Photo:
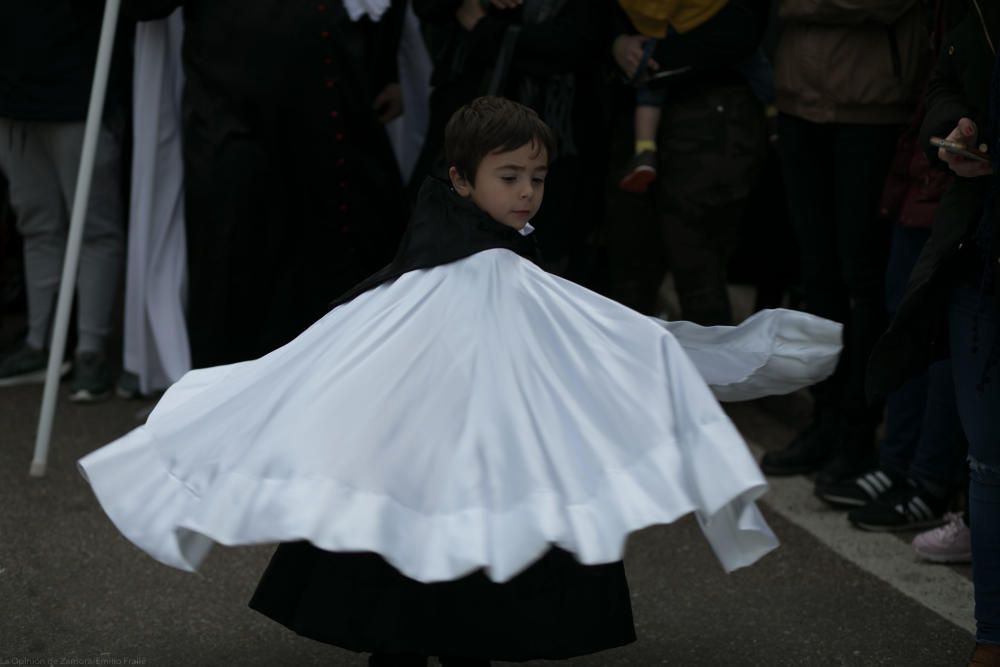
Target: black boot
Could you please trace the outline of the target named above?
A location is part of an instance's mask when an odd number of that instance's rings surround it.
[[[876,467],[878,461],[875,443],[875,436],[881,411],[873,409],[861,401],[845,401],[842,419],[838,429],[838,437],[829,460],[820,470],[815,479],[817,490],[844,482]]]
[[[830,459],[819,471],[815,480],[817,489],[839,484],[856,477],[877,466],[877,455],[874,443],[874,433],[868,436],[853,440],[837,447],[835,453]]]
[[[838,454],[829,460],[818,472],[815,481],[817,490],[841,483],[859,476],[875,466],[875,456],[859,456],[855,454]]]
[[[830,458],[836,439],[836,419],[828,412],[824,412],[815,418],[807,429],[795,437],[784,449],[766,453],[760,462],[761,469],[765,474],[775,476],[786,476],[812,473],[824,466]]]

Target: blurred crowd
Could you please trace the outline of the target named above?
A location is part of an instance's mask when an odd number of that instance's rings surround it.
[[[813,388],[810,426],[760,462],[768,476],[815,474],[815,494],[861,530],[926,530],[914,539],[917,554],[934,562],[973,562],[978,626],[976,664],[1000,664],[1000,451],[997,326],[999,241],[992,156],[1000,152],[1000,6],[991,0],[260,0],[123,0],[80,254],[70,351],[61,370],[71,378],[70,399],[82,402],[156,395],[190,369],[256,358],[289,341],[325,313],[333,299],[390,261],[422,182],[443,176],[443,130],[452,112],[481,94],[503,95],[535,109],[557,137],[542,209],[534,221],[543,267],[645,313],[711,325],[733,324],[732,283],[754,286],[755,308],[795,307],[845,324],[844,349],[836,374]],[[45,372],[104,3],[41,0],[0,6],[0,332],[0,387],[43,380]],[[677,300],[664,301],[665,278]]]

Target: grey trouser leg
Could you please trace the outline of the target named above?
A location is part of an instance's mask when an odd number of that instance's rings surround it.
[[[24,240],[25,267],[28,305],[28,343],[35,348],[48,347],[64,256],[84,132],[83,122],[25,122],[0,119],[0,166],[9,181],[11,204],[17,216],[17,226]],[[80,256],[77,293],[78,301],[78,351],[101,351],[112,328],[112,314],[124,260],[124,231],[122,194],[120,178],[120,146],[112,133],[103,127],[100,134]]]

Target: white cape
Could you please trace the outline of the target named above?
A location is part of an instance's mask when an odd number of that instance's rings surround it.
[[[745,444],[669,327],[688,340],[707,377],[732,397],[793,390],[828,375],[841,349],[839,324],[789,311],[768,311],[735,328],[660,323],[542,270],[508,250],[494,248],[447,265],[409,272],[336,308],[287,345],[253,361],[189,372],[163,396],[145,425],[81,459],[79,465],[107,514],[126,537],[159,561],[188,571],[197,567],[213,542],[232,545],[305,539],[328,551],[376,551],[408,577],[427,582],[455,579],[481,567],[493,581],[505,581],[529,565],[553,544],[573,552],[583,564],[621,560],[628,533],[695,513],[718,558],[728,571],[752,563],[778,544],[753,501],[766,491],[765,481]],[[707,346],[720,340],[717,361]]]

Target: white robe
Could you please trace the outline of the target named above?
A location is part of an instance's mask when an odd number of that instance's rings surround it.
[[[388,124],[387,129],[404,182],[409,181],[413,168],[423,146],[429,120],[430,79],[433,67],[420,30],[419,22],[412,10],[412,3],[407,2],[406,12],[398,56],[398,65],[404,115]]]
[[[587,565],[621,560],[628,533],[693,513],[726,570],[751,564],[778,544],[754,503],[768,487],[747,447],[711,392],[735,399],[791,391],[828,376],[840,351],[840,325],[795,311],[765,311],[738,327],[707,327],[654,320],[543,270],[506,249],[490,249],[449,264],[409,272],[336,308],[294,340],[260,359],[190,372],[164,395],[145,425],[80,460],[80,466],[107,514],[126,537],[162,563],[187,570],[196,568],[214,542],[231,545],[306,539],[328,551],[376,551],[408,577],[426,582],[453,580],[481,567],[493,581],[507,581],[556,544]]]
[[[180,52],[183,28],[181,9],[165,19],[137,24],[134,71],[134,137],[124,325],[124,368],[138,375],[141,392],[148,393],[167,388],[191,368],[185,320],[186,268],[180,114],[181,92],[183,81]]]

